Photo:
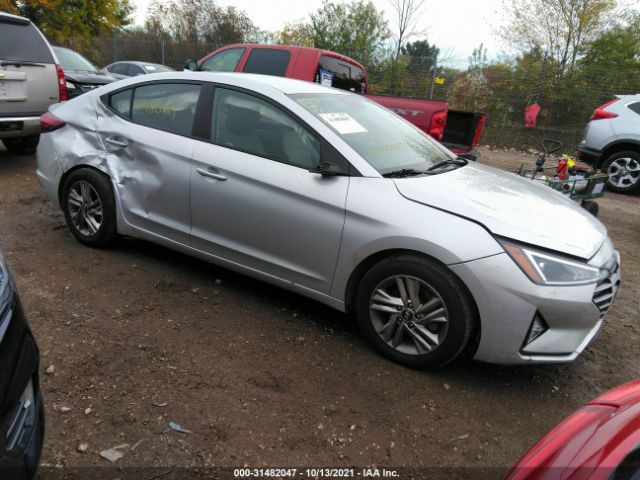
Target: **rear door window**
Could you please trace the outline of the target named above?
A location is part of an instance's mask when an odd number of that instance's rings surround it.
[[[145,85],[135,88],[131,111],[131,120],[140,124],[182,135],[191,136],[201,86],[196,84],[178,83],[160,83]]]
[[[45,40],[40,34],[33,24],[21,24],[10,22],[0,16],[0,60],[8,60],[25,61],[50,64],[54,63],[53,57]]]
[[[254,48],[249,55],[243,70],[246,73],[254,73],[284,77],[291,57],[290,52],[285,50],[270,49],[264,48]]]
[[[321,84],[344,90],[360,93],[366,93],[366,81],[365,72],[360,68],[353,64],[334,57],[324,55],[321,56],[315,81]]]
[[[109,103],[111,107],[123,116],[130,117],[131,101],[133,89],[129,89],[111,95]]]
[[[110,72],[121,75],[128,75],[129,67],[129,65],[125,63],[117,63],[110,66],[109,69]]]
[[[235,71],[237,65],[245,50],[244,48],[230,48],[214,55],[206,60],[200,65],[199,69],[203,71],[214,71],[231,72]]]

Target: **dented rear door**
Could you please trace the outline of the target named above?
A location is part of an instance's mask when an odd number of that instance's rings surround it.
[[[120,90],[104,96],[98,111],[98,133],[106,154],[108,168],[116,187],[124,220],[133,227],[185,245],[189,245],[190,225],[190,177],[191,159],[195,141],[191,136],[201,85],[187,82],[149,82],[132,88]]]

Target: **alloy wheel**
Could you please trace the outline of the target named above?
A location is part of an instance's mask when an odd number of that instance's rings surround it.
[[[385,343],[399,352],[409,355],[422,355],[430,353],[437,349],[443,342],[447,334],[449,323],[448,311],[442,297],[433,287],[423,280],[409,275],[399,275],[390,277],[384,280],[374,289],[369,302],[370,317],[374,328],[378,335]]]
[[[611,163],[608,169],[609,178],[608,182],[612,185],[619,188],[629,188],[635,185],[640,179],[640,162],[635,159],[627,157],[622,158],[618,158]]]
[[[103,209],[101,200],[97,192],[91,184],[83,180],[79,180],[72,185],[68,194],[67,203],[70,217],[73,224],[77,231],[85,236],[92,236],[98,233],[102,224],[103,218]]]

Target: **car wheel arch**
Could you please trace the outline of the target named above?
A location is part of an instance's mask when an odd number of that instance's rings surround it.
[[[630,140],[618,140],[606,146],[602,151],[601,162],[600,166],[609,159],[608,158],[615,154],[619,152],[626,151],[634,151],[640,154],[640,141]]]
[[[68,177],[74,172],[78,170],[84,169],[88,169],[93,170],[99,173],[108,178],[110,183],[112,179],[110,175],[102,169],[96,166],[88,164],[80,164],[72,167],[65,171],[61,177],[58,186],[58,200],[60,205],[63,205],[62,200],[62,193],[66,182]]]
[[[447,268],[446,264],[434,257],[423,252],[415,250],[403,248],[397,248],[378,251],[371,254],[359,262],[353,270],[348,280],[345,295],[345,312],[349,314],[353,313],[357,288],[360,282],[368,270],[381,261],[388,258],[396,256],[416,256],[424,258],[437,263]],[[471,357],[475,354],[480,342],[482,324],[478,307],[472,291],[466,285],[458,275],[450,269],[448,269],[461,283],[472,302],[476,320],[474,326],[469,342],[462,355]]]

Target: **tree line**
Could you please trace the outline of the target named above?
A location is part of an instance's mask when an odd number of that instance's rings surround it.
[[[100,64],[129,56],[148,61],[159,61],[161,44],[163,57],[172,66],[180,68],[187,57],[196,58],[226,44],[247,42],[312,46],[342,53],[364,64],[369,72],[370,89],[377,93],[447,100],[453,107],[489,112],[490,126],[505,126],[522,123],[522,110],[527,103],[540,102],[543,107],[541,118],[543,125],[557,126],[584,123],[593,108],[616,93],[640,92],[640,15],[636,9],[627,9],[616,0],[503,0],[500,16],[503,21],[493,31],[503,42],[506,52],[488,52],[481,44],[464,64],[449,62],[440,47],[430,42],[420,20],[429,17],[429,0],[388,0],[392,18],[388,18],[370,0],[324,1],[320,8],[274,32],[264,30],[239,8],[219,6],[215,0],[152,0],[143,26],[132,25],[133,7],[129,0],[86,1],[82,0],[0,0],[0,9],[23,15],[33,20],[52,42],[72,46]],[[468,25],[460,34],[472,34],[473,25]]]

